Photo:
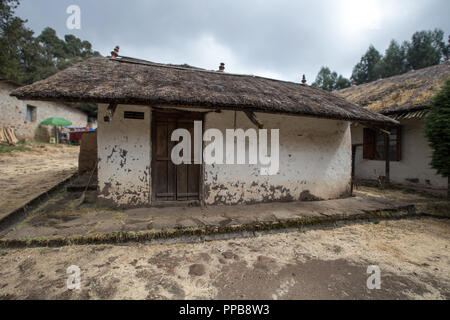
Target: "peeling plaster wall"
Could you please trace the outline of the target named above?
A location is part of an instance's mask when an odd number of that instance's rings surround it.
[[[410,120],[401,120],[400,123],[402,127],[402,140],[401,161],[394,161],[390,162],[390,180],[396,183],[408,185],[419,185],[431,187],[443,188],[447,188],[447,180],[436,173],[436,170],[432,169],[429,165],[432,153],[424,133],[424,124],[423,119],[414,119]],[[355,159],[355,178],[376,180],[380,176],[385,176],[385,161],[369,160],[363,159],[363,146],[357,148]],[[352,126],[352,144],[363,144],[363,126]],[[412,184],[411,180],[417,182]]]
[[[99,194],[98,198],[99,202],[104,204],[121,207],[140,207],[150,205],[151,185],[150,181],[151,173],[150,169],[151,163],[151,109],[143,106],[131,106],[119,105],[111,122],[104,122],[104,118],[107,105],[99,105],[98,114],[98,155],[99,159],[98,170],[98,182]],[[145,112],[145,120],[127,119],[123,119],[124,111],[130,111]]]
[[[204,203],[209,204],[227,204],[252,203],[274,201],[312,200],[336,198],[350,195],[351,163],[351,146],[350,127],[348,122],[331,120],[257,113],[257,117],[266,129],[280,129],[280,167],[278,175],[266,176],[260,175],[260,165],[204,165]],[[118,106],[112,121],[106,124],[103,119],[107,106],[99,105],[98,141],[99,163],[99,203],[122,207],[139,207],[151,205],[151,108],[140,106]],[[220,113],[210,112],[205,115],[205,129],[212,128],[220,129],[226,137],[225,130],[234,128],[234,111],[224,111]],[[237,112],[237,128],[247,129],[255,127],[243,112]],[[123,119],[124,110],[145,112],[145,120]]]
[[[308,200],[328,199],[346,196],[350,195],[351,181],[351,144],[350,127],[349,122],[321,119],[257,113],[256,117],[263,124],[265,129],[280,129],[280,167],[279,174],[270,176],[260,176],[260,165],[206,165],[204,170],[205,204],[226,204],[251,203],[273,201]],[[212,128],[220,129],[225,137],[225,129],[234,129],[234,111],[225,111],[221,113],[207,113],[205,120],[205,130]],[[247,129],[255,127],[243,112],[237,112],[237,128]]]

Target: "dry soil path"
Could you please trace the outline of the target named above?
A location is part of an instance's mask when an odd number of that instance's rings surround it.
[[[71,176],[77,170],[79,147],[63,145],[54,146],[50,145],[30,147],[32,151],[26,151],[22,152],[16,151],[9,153],[0,154],[0,218],[17,209],[44,192]]]
[[[123,246],[78,246],[54,248],[35,248],[0,251],[0,299],[244,299],[450,299],[450,221],[446,219],[421,218],[348,225],[326,230],[313,230],[261,235],[257,237],[189,244],[167,244],[155,245],[135,244]],[[369,290],[366,285],[368,265],[378,265],[381,271],[381,289]],[[81,270],[81,286],[79,290],[67,290],[67,267],[77,265]]]

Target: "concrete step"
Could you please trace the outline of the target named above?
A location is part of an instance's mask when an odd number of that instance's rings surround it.
[[[93,175],[91,180],[90,183],[89,183],[90,175],[91,174],[85,174],[79,176],[72,181],[65,189],[69,192],[81,192],[85,191],[87,186],[87,190],[92,191],[96,191],[97,189],[97,175],[95,174]]]

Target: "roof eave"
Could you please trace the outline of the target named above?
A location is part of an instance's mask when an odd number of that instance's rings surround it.
[[[221,109],[235,111],[248,111],[274,114],[309,117],[356,122],[366,122],[388,125],[399,125],[398,121],[384,116],[382,116],[387,119],[372,119],[357,117],[334,116],[318,113],[296,112],[285,112],[269,109],[259,108],[254,106],[248,107],[240,105],[236,106],[217,104],[195,102],[197,103],[181,102],[183,101],[178,102],[159,100],[152,101],[126,98],[119,98],[79,97],[72,97],[68,96],[60,97],[55,97],[35,95],[23,95],[11,93],[10,95],[22,100],[52,101],[57,102],[62,102],[81,103],[79,102],[90,103],[109,104],[111,103],[127,105],[153,106],[156,105],[168,105],[180,107],[199,108],[208,108],[214,110]]]

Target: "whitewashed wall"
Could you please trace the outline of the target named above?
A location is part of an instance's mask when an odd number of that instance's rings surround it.
[[[98,114],[98,155],[99,159],[98,170],[99,195],[98,198],[100,203],[124,207],[133,207],[146,206],[150,204],[151,186],[150,180],[151,174],[151,132],[150,128],[151,122],[151,112],[149,107],[119,105],[111,122],[104,122],[103,118],[108,105],[99,105]],[[145,112],[145,120],[128,119],[124,119],[123,114],[125,110],[132,111]]]
[[[0,125],[5,127],[9,125],[13,127],[18,138],[23,138],[34,139],[36,135],[36,131],[40,123],[44,120],[50,117],[59,117],[64,118],[72,122],[72,126],[79,127],[86,127],[88,120],[88,115],[81,111],[61,103],[53,102],[20,100],[14,97],[10,96],[11,92],[18,87],[6,81],[0,81]],[[26,121],[27,108],[27,104],[36,107],[36,121]]]
[[[280,129],[280,169],[278,175],[264,176],[260,175],[260,165],[205,165],[205,203],[210,204],[225,204],[248,203],[281,200],[297,200],[324,199],[336,198],[349,195],[351,178],[351,146],[350,127],[348,122],[291,116],[286,116],[258,113],[257,118],[263,124],[265,129]],[[220,128],[225,138],[225,129],[234,129],[234,112],[230,111],[206,114],[205,129],[212,128]],[[243,112],[237,112],[237,128],[247,129],[255,127]]]
[[[280,129],[280,169],[277,175],[261,176],[259,165],[204,165],[204,200],[206,204],[232,204],[284,200],[304,200],[336,198],[349,195],[351,174],[351,148],[350,127],[348,122],[299,117],[264,114],[257,114],[257,118],[262,122],[267,129]],[[151,197],[151,108],[140,106],[118,106],[112,122],[105,123],[103,119],[107,105],[100,105],[98,114],[99,190],[99,199],[101,203],[125,207],[136,207],[150,205]],[[225,134],[225,129],[234,129],[234,111],[225,111],[221,113],[207,113],[205,120],[205,129],[212,128],[220,129]],[[255,127],[242,112],[237,112],[237,128],[247,129]],[[145,111],[145,120],[123,119],[123,113],[125,111]]]
[[[417,120],[404,120],[400,121],[402,128],[402,149],[401,162],[394,161],[390,162],[390,180],[396,183],[408,185],[419,185],[441,188],[446,188],[447,184],[447,180],[438,175],[429,165],[432,153],[424,134],[424,125],[423,120],[415,119]],[[356,178],[365,179],[378,179],[379,176],[385,176],[385,161],[367,160],[363,159],[363,151],[362,146],[357,148],[355,159],[355,174]],[[363,126],[352,126],[352,144],[363,144]],[[418,183],[412,183],[406,179],[418,179]]]

